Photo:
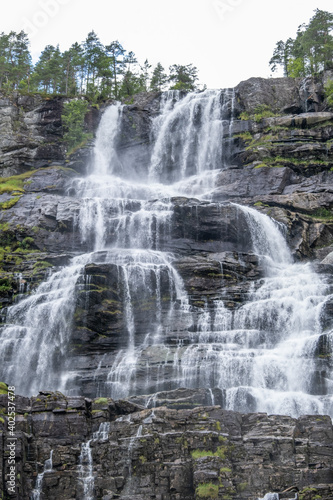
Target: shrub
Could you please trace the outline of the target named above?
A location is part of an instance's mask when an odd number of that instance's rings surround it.
[[[8,394],[8,387],[6,383],[2,382],[0,382],[0,394]]]
[[[95,400],[94,401],[95,404],[106,404],[108,403],[108,399],[103,397],[101,397]]]
[[[85,140],[88,134],[84,133],[84,120],[88,107],[88,103],[84,100],[79,99],[77,100],[73,100],[69,102],[64,104],[62,118],[63,125],[65,133],[64,134],[64,139],[68,146],[68,148],[74,148]]]
[[[219,486],[212,483],[202,483],[201,485],[200,483],[196,489],[196,494],[198,498],[218,498],[218,496]]]

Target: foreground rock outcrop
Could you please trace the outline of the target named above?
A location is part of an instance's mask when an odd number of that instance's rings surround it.
[[[0,492],[3,498],[28,500],[36,486],[37,475],[43,472],[45,462],[52,457],[52,469],[44,471],[39,492],[42,498],[67,500],[83,498],[83,490],[89,479],[93,498],[107,500],[117,498],[143,500],[150,498],[169,500],[191,500],[203,498],[216,498],[235,500],[255,500],[269,492],[279,493],[279,499],[328,500],[333,497],[333,430],[330,418],[325,416],[304,416],[296,419],[259,413],[243,414],[222,410],[220,406],[207,405],[210,396],[208,390],[194,391],[180,389],[172,393],[160,393],[155,399],[155,403],[164,405],[148,409],[128,400],[116,401],[105,398],[90,400],[79,397],[66,397],[59,393],[43,392],[32,398],[16,397],[16,494],[8,496],[8,460],[11,437],[1,423],[0,444],[2,450]],[[7,395],[0,395],[0,413],[7,412]]]

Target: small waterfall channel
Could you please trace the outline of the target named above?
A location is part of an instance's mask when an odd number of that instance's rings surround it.
[[[31,496],[31,500],[40,500],[41,497],[43,480],[45,473],[53,471],[52,470],[53,465],[52,461],[53,451],[51,449],[50,458],[46,460],[44,464],[44,468],[43,472],[38,474],[36,481],[35,487],[32,492]]]
[[[94,500],[94,485],[95,483],[93,471],[93,460],[91,444],[93,442],[107,441],[110,428],[110,422],[102,422],[99,427],[98,431],[94,432],[91,439],[81,444],[81,452],[79,457],[78,476],[78,490],[81,500]]]

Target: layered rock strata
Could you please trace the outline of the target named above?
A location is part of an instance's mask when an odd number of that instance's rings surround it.
[[[133,401],[115,401],[105,398],[92,400],[44,392],[33,398],[16,397],[16,450],[17,494],[8,496],[7,486],[9,434],[1,423],[0,440],[2,452],[0,490],[4,498],[28,500],[36,489],[37,474],[43,474],[45,462],[52,456],[52,469],[44,472],[39,492],[40,498],[69,500],[75,498],[83,498],[84,483],[90,478],[90,493],[96,498],[106,500],[117,498],[143,500],[150,498],[169,500],[190,500],[204,498],[215,498],[241,500],[255,500],[269,492],[279,493],[279,499],[330,500],[333,494],[333,481],[332,422],[326,416],[304,416],[296,419],[259,413],[242,414],[223,410],[217,405],[211,405],[211,396],[207,390],[196,391],[179,390],[172,393],[156,394],[155,403],[164,405],[148,409]],[[0,412],[6,411],[7,395],[0,395]],[[82,461],[82,449],[87,444],[91,461]]]

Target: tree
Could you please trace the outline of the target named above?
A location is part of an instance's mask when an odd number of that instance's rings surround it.
[[[12,31],[8,34],[0,33],[0,89],[12,90],[17,89],[27,91],[41,92],[74,96],[85,94],[92,102],[112,98],[118,99],[122,98],[126,99],[137,93],[150,90],[161,91],[170,83],[172,89],[177,89],[187,91],[197,90],[197,68],[191,64],[187,65],[174,65],[170,67],[171,75],[167,75],[160,61],[151,73],[152,67],[147,58],[141,66],[133,51],[127,52],[117,39],[106,46],[101,43],[97,34],[93,31],[89,32],[84,42],[80,44],[76,42],[67,50],[62,53],[59,46],[47,45],[41,53],[37,62],[33,67],[29,50],[29,41],[26,34],[22,30],[19,34]]]
[[[283,66],[285,74],[294,77],[302,77],[310,75],[315,76],[322,71],[333,67],[333,38],[331,33],[333,28],[333,14],[317,9],[307,25],[303,24],[299,26],[295,39],[288,39],[286,43],[282,41],[277,42],[273,55],[270,61],[271,69],[274,72],[280,64]]]
[[[87,91],[90,84],[94,89],[96,83],[96,79],[98,76],[99,69],[102,59],[104,55],[104,48],[95,32],[91,31],[88,35],[84,43],[84,50],[86,73],[86,89]]]
[[[304,53],[309,63],[311,74],[314,75],[325,69],[332,67],[333,51],[333,38],[330,33],[333,28],[333,14],[316,9],[315,14],[310,20],[309,24],[306,28],[303,35],[302,42]]]
[[[63,61],[62,63],[64,76],[62,84],[62,91],[67,95],[77,95],[77,93],[82,92],[84,76],[85,65],[84,52],[82,47],[76,42],[71,46],[69,50],[63,53]]]
[[[111,57],[104,53],[100,58],[98,67],[99,87],[99,93],[100,91],[99,98],[107,98],[111,97],[112,93],[113,84],[112,61]]]
[[[143,90],[143,91],[147,92],[149,88],[149,80],[150,76],[149,73],[152,66],[149,64],[148,59],[146,59],[143,66],[140,67],[141,71],[140,78],[141,82],[141,86]]]
[[[26,33],[22,31],[18,33],[12,31],[7,35],[1,32],[0,37],[0,88],[5,85],[9,89],[18,89],[22,81],[26,81],[28,86],[32,66],[31,61],[31,56],[29,50],[29,41]]]
[[[119,91],[119,98],[125,99],[143,91],[144,91],[140,77],[135,74],[130,70],[127,70],[124,75]]]
[[[289,76],[296,78],[297,77],[304,77],[308,74],[306,66],[307,65],[303,45],[303,40],[304,32],[306,28],[305,24],[298,26],[296,38],[295,40],[292,40],[292,44],[291,53],[288,63],[288,72]]]
[[[198,78],[197,74],[198,72],[197,68],[191,64],[186,66],[182,65],[174,65],[170,66],[170,75],[169,80],[174,83],[170,90],[176,90],[193,91],[197,88],[195,83]]]
[[[119,42],[118,40],[111,42],[111,44],[105,47],[106,54],[110,56],[114,91],[114,96],[117,100],[119,96],[118,86],[119,88],[119,78],[124,72],[124,68],[125,64],[124,62],[124,58],[126,51]]]
[[[122,70],[123,78],[119,88],[117,97],[125,99],[138,93],[144,91],[145,88],[142,76],[138,72],[138,63],[135,55],[133,51],[130,51],[126,56],[124,55],[122,62]]]
[[[272,72],[275,72],[279,65],[283,66],[284,76],[288,77],[288,63],[291,56],[292,49],[293,45],[293,41],[290,37],[286,42],[281,41],[283,40],[278,41],[274,50],[272,58],[269,62]]]
[[[33,76],[33,81],[37,83],[38,87],[42,86],[45,93],[51,92],[57,93],[60,87],[62,79],[62,59],[60,51],[59,46],[55,47],[51,45],[47,45],[42,52],[38,61],[35,66],[35,70]]]
[[[164,68],[159,61],[153,71],[152,77],[150,83],[150,89],[153,91],[160,91],[164,90],[166,84],[169,80],[168,75],[164,72]]]
[[[81,99],[77,99],[64,104],[62,118],[64,129],[64,139],[70,149],[81,143],[85,139],[87,138],[87,134],[84,131],[84,121],[85,115],[87,111],[88,105],[87,101]]]

